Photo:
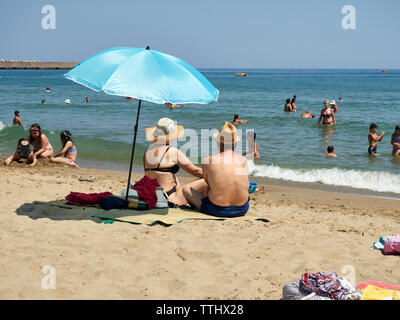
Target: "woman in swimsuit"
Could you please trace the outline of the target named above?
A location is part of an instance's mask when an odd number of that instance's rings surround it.
[[[153,143],[145,150],[143,162],[145,174],[151,178],[157,179],[163,188],[166,194],[168,201],[179,206],[189,205],[182,192],[182,187],[177,179],[176,174],[181,168],[190,174],[199,178],[203,177],[202,169],[194,165],[186,156],[182,151],[174,147],[170,146],[170,142],[179,138],[183,137],[183,126],[176,126],[172,120],[168,118],[161,118],[155,127],[146,128],[146,138]],[[196,183],[197,180],[191,183]]]
[[[291,101],[292,111],[295,112],[296,112],[296,107],[295,103],[296,99],[296,95],[293,95],[293,97]]]
[[[66,130],[65,130],[60,133],[60,138],[62,145],[62,149],[52,157],[50,159],[51,162],[58,163],[62,163],[67,165],[70,166],[79,168],[79,166],[75,163],[77,156],[77,149],[75,144],[73,140],[72,139],[72,135],[70,131]],[[58,157],[64,154],[64,158],[60,157]]]
[[[336,124],[336,121],[335,116],[333,111],[330,107],[330,103],[329,100],[325,100],[324,103],[324,109],[321,110],[321,113],[318,121],[318,125],[322,119],[322,123],[327,125]]]
[[[400,156],[400,125],[397,125],[393,134],[392,133],[391,143],[393,146],[393,148],[392,152],[393,156]]]
[[[37,158],[48,158],[52,156],[53,154],[53,149],[46,135],[41,132],[41,128],[39,124],[36,123],[31,125],[30,130],[30,134],[28,138],[29,143],[33,146],[34,150],[33,150]]]

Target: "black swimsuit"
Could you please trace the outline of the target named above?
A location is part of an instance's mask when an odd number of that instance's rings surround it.
[[[173,165],[172,167],[168,167],[160,168],[160,166],[161,162],[166,154],[170,148],[170,146],[168,146],[168,147],[160,159],[160,160],[157,167],[155,168],[147,168],[144,166],[145,162],[145,155],[147,151],[147,148],[144,154],[143,162],[144,170],[147,171],[167,172],[174,174],[176,174],[179,170],[180,168],[178,164]],[[175,192],[176,192],[176,187],[175,185],[172,189],[165,193],[169,196]]]

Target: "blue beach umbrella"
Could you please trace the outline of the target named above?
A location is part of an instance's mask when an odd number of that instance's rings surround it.
[[[202,74],[189,64],[182,60],[167,54],[147,48],[118,47],[109,49],[98,53],[77,65],[64,75],[66,78],[96,91],[102,91],[108,94],[138,99],[138,107],[132,149],[126,197],[127,201],[131,177],[141,103],[142,100],[160,104],[168,102],[174,104],[180,104],[195,103],[206,104],[217,100],[219,92]]]

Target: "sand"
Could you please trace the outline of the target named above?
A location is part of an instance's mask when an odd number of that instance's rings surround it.
[[[90,215],[100,210],[96,208],[67,209],[48,205],[52,201],[63,200],[70,191],[90,193],[108,191],[118,194],[126,186],[127,172],[59,166],[42,161],[35,167],[14,163],[9,167],[3,166],[3,158],[0,162],[0,256],[0,299],[281,299],[283,284],[300,279],[302,273],[334,270],[358,284],[372,279],[400,285],[400,257],[382,255],[379,251],[371,249],[371,245],[379,236],[400,234],[400,201],[279,185],[264,185],[251,199],[249,215],[269,218],[271,222],[253,221],[186,221],[167,227],[161,225],[147,226],[119,222],[104,224]],[[45,266],[51,266],[55,272],[55,289],[41,285],[44,278],[49,279]],[[79,181],[80,177],[95,177],[95,182]],[[142,174],[134,174],[134,178],[140,178]],[[191,181],[186,177],[181,177],[182,181]]]

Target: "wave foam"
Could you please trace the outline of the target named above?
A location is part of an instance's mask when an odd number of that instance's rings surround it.
[[[256,165],[251,161],[248,162],[249,173],[255,176],[272,178],[298,182],[315,182],[328,185],[343,186],[362,189],[366,189],[378,192],[391,192],[400,194],[400,175],[392,174],[388,172],[380,171],[372,171],[350,170],[334,168],[328,169],[323,168],[319,169],[294,169],[284,168],[274,165]]]

